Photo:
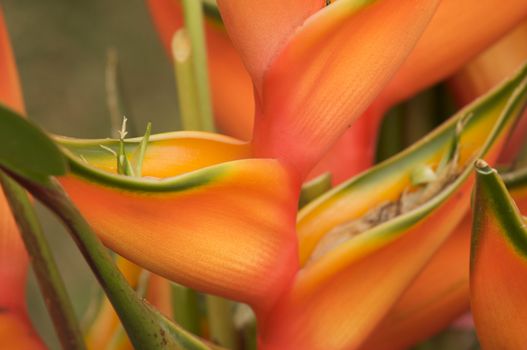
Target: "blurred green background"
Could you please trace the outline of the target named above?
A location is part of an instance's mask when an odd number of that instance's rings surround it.
[[[115,48],[118,54],[122,91],[126,101],[126,113],[133,130],[143,131],[148,121],[153,121],[153,131],[167,131],[177,128],[176,94],[172,70],[169,61],[158,40],[144,2],[140,0],[94,0],[88,1],[64,0],[31,1],[25,0],[1,0],[20,74],[29,117],[50,132],[77,137],[109,137],[111,131],[105,91],[105,71],[108,48]],[[40,207],[39,211],[44,222],[46,231],[78,315],[83,315],[91,298],[96,295],[98,288],[95,280],[69,237],[58,222]],[[28,287],[29,309],[41,335],[52,350],[60,348],[34,278],[32,275]]]

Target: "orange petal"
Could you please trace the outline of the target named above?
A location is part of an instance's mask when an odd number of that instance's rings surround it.
[[[241,56],[253,80],[257,91],[261,91],[263,76],[273,60],[278,54],[298,28],[302,26],[305,20],[325,6],[325,0],[268,0],[264,1],[254,0],[219,0],[218,4],[221,14],[230,37]]]
[[[261,101],[257,102],[257,111],[255,123],[254,147],[256,156],[277,158],[292,165],[305,175],[345,130],[356,117],[363,113],[376,95],[408,55],[433,14],[437,1],[411,0],[390,0],[361,2],[340,0],[311,16],[290,40],[285,48],[273,62],[265,76]]]
[[[474,217],[470,274],[471,305],[479,340],[483,348],[490,349],[521,349],[527,342],[527,334],[524,327],[527,322],[527,309],[525,305],[525,296],[527,292],[527,238],[526,224],[519,211],[496,172],[483,164],[479,164],[474,203]]]
[[[432,20],[413,51],[404,64],[382,94],[386,108],[410,96],[429,85],[441,80],[453,73],[464,64],[493,43],[527,17],[527,2],[523,0],[512,0],[505,3],[499,0],[443,0],[439,6]]]
[[[250,140],[252,133],[254,106],[253,91],[251,79],[244,66],[239,55],[234,48],[222,25],[209,18],[205,23],[205,28],[208,56],[208,66],[216,124],[219,130],[228,135],[244,140]],[[179,0],[148,0],[148,6],[166,51],[172,58],[171,41],[174,33],[183,26],[182,12]]]
[[[74,174],[60,179],[67,192],[96,230],[106,245],[131,261],[169,279],[202,291],[249,303],[258,308],[265,308],[289,282],[297,267],[297,246],[294,223],[298,197],[298,183],[290,177],[288,172],[275,160],[253,159],[228,162],[164,180],[135,179],[113,175],[89,168],[84,163],[71,159]]]

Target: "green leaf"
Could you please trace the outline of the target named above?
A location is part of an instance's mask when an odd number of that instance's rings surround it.
[[[66,162],[62,153],[56,144],[39,128],[34,125],[26,119],[5,107],[0,105],[0,166],[25,178],[42,184],[46,184],[50,176],[57,176],[65,174],[67,170]]]

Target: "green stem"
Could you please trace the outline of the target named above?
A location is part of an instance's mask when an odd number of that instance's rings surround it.
[[[207,313],[211,335],[211,339],[216,343],[231,350],[235,350],[239,348],[232,313],[232,302],[216,296],[210,295],[206,295]]]
[[[197,293],[193,290],[177,284],[173,284],[171,292],[172,300],[173,316],[175,321],[184,328],[194,334],[199,334],[200,330],[199,323],[199,319],[198,298]]]
[[[187,30],[181,29],[175,33],[172,42],[172,51],[174,62],[174,69],[178,95],[178,104],[182,128],[185,130],[202,130],[199,99],[197,92],[196,80],[194,77],[192,55],[192,50]]]
[[[207,55],[205,41],[202,2],[195,0],[182,0],[184,16],[185,27],[188,33],[191,45],[192,56],[192,65],[199,104],[200,116],[200,123],[203,131],[214,131],[214,124],[208,76]]]
[[[70,300],[53,256],[33,207],[25,191],[15,182],[6,175],[0,171],[0,181],[17,223],[26,248],[31,258],[31,262],[47,307],[59,339],[64,349],[85,349],[84,340]]]
[[[124,116],[128,115],[125,105],[125,100],[122,88],[119,70],[119,59],[117,51],[114,47],[107,50],[107,57],[105,71],[105,80],[106,100],[109,114],[111,135],[112,138],[118,138],[122,119]],[[132,134],[135,134],[135,129],[133,124],[128,127]]]

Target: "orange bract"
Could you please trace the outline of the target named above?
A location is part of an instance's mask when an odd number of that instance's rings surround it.
[[[495,171],[481,163],[478,170],[478,178],[474,201],[474,217],[470,275],[471,305],[479,340],[482,346],[489,349],[520,349],[527,343],[527,337],[524,326],[527,321],[527,309],[524,302],[527,289],[527,279],[523,277],[527,274],[527,233],[524,220]]]

